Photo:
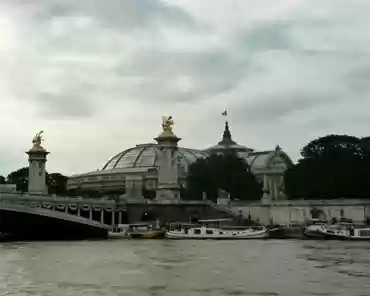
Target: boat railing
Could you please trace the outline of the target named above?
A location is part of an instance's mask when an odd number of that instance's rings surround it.
[[[173,222],[169,224],[168,227],[169,230],[178,230],[194,228],[201,227],[201,224],[193,223],[174,222]]]
[[[323,225],[330,224],[330,221],[326,220],[316,219],[310,219],[305,221],[305,225],[309,226],[312,225]]]
[[[223,226],[218,228],[226,230],[245,230],[260,231],[266,229],[264,226]]]

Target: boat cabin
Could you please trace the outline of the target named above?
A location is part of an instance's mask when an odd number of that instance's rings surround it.
[[[123,232],[125,233],[130,232],[134,232],[151,230],[154,227],[149,223],[135,223],[131,224],[118,224],[116,228],[115,226],[114,232]]]
[[[198,220],[198,221],[201,225],[208,226],[216,227],[227,226],[231,226],[233,222],[233,219],[225,218],[223,219],[208,219]]]

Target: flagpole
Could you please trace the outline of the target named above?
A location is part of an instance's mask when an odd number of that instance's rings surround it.
[[[226,125],[228,123],[227,116],[228,116],[228,112],[226,108],[222,113],[222,116],[224,116],[226,120],[225,119]]]

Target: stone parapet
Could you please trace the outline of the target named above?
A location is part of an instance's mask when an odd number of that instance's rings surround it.
[[[269,207],[273,206],[276,207],[283,206],[281,207],[292,206],[340,206],[363,205],[370,205],[370,199],[334,199],[330,200],[276,200],[268,202],[258,201],[231,201],[230,204],[231,207],[238,207],[242,206],[255,207]]]
[[[73,198],[69,197],[59,197],[40,195],[16,194],[6,194],[2,193],[0,196],[0,203],[23,204],[35,204],[33,205],[42,204],[74,204],[85,205],[102,206],[111,208],[118,204],[114,200],[98,199]]]

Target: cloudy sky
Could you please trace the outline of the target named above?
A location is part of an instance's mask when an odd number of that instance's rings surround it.
[[[256,149],[273,149],[277,143],[296,160],[301,147],[314,138],[331,133],[345,133],[357,136],[369,136],[370,78],[370,0],[105,0],[0,0],[0,88],[1,116],[0,175],[27,165],[27,156],[23,153],[31,147],[32,136],[40,130],[45,130],[45,147],[51,151],[48,163],[48,172],[60,172],[68,175],[98,169],[113,155],[138,143],[148,143],[160,132],[161,115],[172,115],[176,121],[175,132],[182,138],[181,145],[186,147],[205,148],[219,141],[223,128],[222,110],[228,109],[232,133],[237,142]]]

